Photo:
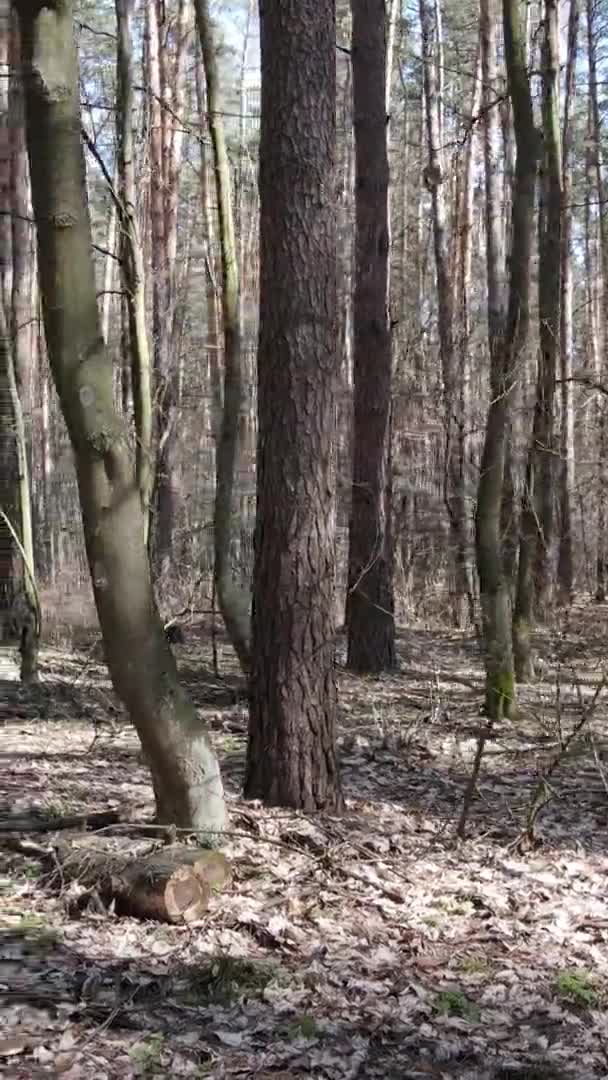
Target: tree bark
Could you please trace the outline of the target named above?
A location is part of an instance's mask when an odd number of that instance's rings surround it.
[[[476,548],[481,600],[486,672],[485,714],[494,719],[511,714],[515,704],[512,640],[510,583],[505,576],[501,530],[501,509],[505,462],[505,444],[513,391],[519,360],[526,344],[529,324],[529,298],[535,187],[538,153],[538,137],[534,126],[532,102],[525,58],[525,36],[520,16],[519,0],[503,0],[503,20],[508,81],[513,110],[517,154],[512,214],[512,247],[510,265],[508,306],[505,321],[501,316],[495,257],[499,208],[493,201],[496,195],[495,178],[491,167],[488,134],[486,129],[486,203],[488,218],[488,299],[490,366],[490,401],[482,456],[476,515]],[[482,0],[482,54],[486,71],[488,42],[491,48],[495,16],[492,0]],[[490,122],[486,112],[486,125]]]
[[[521,682],[529,681],[535,675],[529,636],[534,616],[543,612],[548,597],[550,572],[549,561],[553,531],[554,469],[555,452],[554,437],[554,406],[556,371],[559,353],[561,277],[560,271],[562,192],[561,140],[559,122],[559,40],[558,7],[556,0],[545,0],[544,36],[542,47],[543,105],[543,158],[541,200],[539,212],[539,356],[531,445],[529,449],[522,506],[517,589],[513,626],[513,639],[516,678]]]
[[[0,26],[0,61],[8,61],[5,68],[7,76],[0,87],[0,124],[6,125],[0,132],[2,160],[0,164],[0,209],[3,219],[0,225],[0,243],[5,242],[0,270],[0,438],[3,445],[0,449],[0,508],[6,516],[0,522],[0,608],[6,602],[10,637],[17,642],[21,658],[20,677],[25,685],[38,680],[38,653],[41,624],[41,613],[35,577],[34,538],[30,476],[30,450],[26,425],[31,413],[31,359],[28,348],[30,303],[28,208],[27,157],[24,138],[23,92],[17,76],[20,66],[20,46],[17,27],[7,9],[5,26]]]
[[[79,77],[71,0],[51,4],[22,1],[17,5],[22,34],[27,114],[27,134],[34,213],[37,222],[39,270],[47,345],[53,376],[74,452],[87,553],[107,661],[115,690],[126,705],[150,765],[159,820],[210,833],[211,842],[224,827],[225,809],[219,768],[207,734],[178,681],[176,665],[165,636],[152,593],[147,555],[143,537],[142,511],[126,431],[113,406],[112,367],[101,336],[91,251],[91,233],[80,130]]]
[[[349,537],[349,557],[347,619],[348,641],[347,663],[350,669],[361,673],[376,674],[396,667],[391,529],[390,419],[392,372],[392,347],[388,308],[390,242],[388,196],[389,172],[385,102],[386,89],[385,0],[352,0],[352,59],[355,147],[356,237],[354,311],[354,371],[353,474]]]
[[[216,490],[214,524],[215,559],[214,576],[219,605],[228,635],[244,672],[248,673],[251,661],[250,593],[237,585],[233,577],[231,554],[235,500],[234,492],[240,453],[239,427],[243,400],[242,356],[239,311],[239,276],[232,204],[230,169],[224,128],[215,36],[209,13],[208,0],[194,0],[206,80],[208,120],[213,148],[221,250],[224,347],[224,378],[222,423],[216,453]]]
[[[335,160],[336,113],[335,6],[332,0],[292,0],[287,4],[261,6],[262,100],[260,154],[261,263],[258,365],[258,418],[257,505],[253,599],[253,655],[249,733],[245,793],[249,797],[312,811],[340,809],[342,803],[335,749],[336,702],[334,608],[335,555],[334,456],[336,393],[339,376],[336,269]]]

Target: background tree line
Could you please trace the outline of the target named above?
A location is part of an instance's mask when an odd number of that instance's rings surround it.
[[[150,765],[160,819],[220,831],[224,812],[218,765],[180,681],[162,623],[186,607],[217,602],[251,692],[246,794],[305,808],[340,808],[341,796],[334,746],[336,625],[345,618],[349,667],[373,675],[396,667],[396,621],[440,617],[479,634],[487,673],[485,712],[491,721],[514,711],[517,682],[534,678],[531,629],[571,604],[576,592],[605,600],[606,431],[608,258],[603,129],[605,10],[600,0],[399,3],[395,0],[291,0],[278,10],[252,4],[210,10],[207,0],[78,4],[23,1],[6,10],[0,42],[0,241],[2,281],[0,311],[0,550],[6,633],[20,638],[23,678],[35,679],[37,638],[50,609],[76,593],[86,602],[90,575],[112,681],[138,729]]]

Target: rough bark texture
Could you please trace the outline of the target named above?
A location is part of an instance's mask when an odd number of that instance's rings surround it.
[[[215,833],[224,828],[225,810],[218,765],[202,723],[179,685],[175,661],[165,638],[152,593],[147,555],[144,543],[141,504],[125,430],[113,407],[112,366],[101,336],[91,252],[91,236],[81,138],[78,60],[74,43],[72,4],[69,0],[46,4],[24,2],[17,5],[22,31],[27,110],[27,133],[34,212],[37,224],[40,281],[47,344],[52,372],[74,451],[88,559],[107,660],[114,687],[125,704],[136,727],[151,768],[159,820]]]
[[[341,799],[335,748],[336,695],[333,610],[335,525],[333,447],[339,360],[337,342],[336,221],[334,198],[336,101],[335,14],[334,0],[288,0],[281,4],[261,4],[262,108],[260,152],[261,246],[260,332],[258,354],[258,409],[257,508],[253,603],[253,655],[246,796],[308,810],[340,808]]]
[[[489,304],[490,386],[491,400],[487,418],[478,492],[476,519],[476,543],[486,667],[486,713],[491,719],[510,713],[515,702],[512,643],[510,587],[504,568],[501,529],[501,507],[505,466],[505,445],[511,402],[518,362],[526,343],[529,324],[529,293],[534,211],[534,201],[538,148],[525,56],[525,36],[520,17],[519,0],[503,0],[503,19],[508,79],[513,111],[517,154],[512,213],[512,241],[508,307],[505,321],[500,316],[498,289]],[[492,40],[496,14],[491,0],[483,0],[482,44],[483,56]],[[495,187],[486,187],[486,203],[488,211],[488,237],[495,232],[498,212]],[[488,281],[495,289],[497,268],[491,263],[493,247],[488,246]],[[486,186],[493,171],[488,172],[488,140],[486,134]]]
[[[554,437],[554,408],[556,369],[559,353],[561,279],[560,268],[562,197],[561,140],[559,126],[559,45],[558,6],[555,0],[546,0],[542,54],[543,163],[539,219],[539,353],[532,435],[528,458],[522,508],[517,590],[513,626],[513,640],[516,678],[526,682],[535,675],[530,644],[530,633],[535,614],[541,614],[548,599],[550,580],[550,554],[553,531],[554,469],[555,452]]]
[[[374,674],[396,667],[393,583],[393,566],[390,531],[391,509],[390,432],[392,349],[388,310],[389,258],[390,253],[388,199],[389,175],[385,103],[386,89],[385,0],[352,0],[352,63],[354,108],[356,239],[354,305],[354,369],[353,477],[350,521],[347,617],[348,643],[347,662],[352,671]]]
[[[206,81],[208,120],[213,149],[218,210],[222,269],[222,299],[224,342],[224,377],[222,422],[216,453],[216,492],[214,522],[215,555],[214,575],[219,605],[229,636],[244,673],[250,669],[250,591],[240,589],[233,578],[231,558],[231,541],[234,525],[234,488],[240,449],[239,424],[243,401],[243,382],[239,306],[239,278],[231,192],[230,169],[224,129],[215,37],[210,17],[208,0],[194,0]]]

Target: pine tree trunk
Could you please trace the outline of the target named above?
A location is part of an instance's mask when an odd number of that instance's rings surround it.
[[[37,224],[39,269],[47,345],[52,372],[74,452],[87,554],[106,658],[115,689],[129,711],[150,765],[159,820],[206,833],[212,843],[225,824],[225,808],[218,764],[201,721],[179,684],[176,668],[153,597],[143,531],[142,510],[124,424],[114,411],[112,366],[102,338],[96,296],[81,130],[78,58],[75,47],[72,4],[67,0],[53,7],[25,0],[17,5],[22,34],[27,113],[27,135],[34,212]]]
[[[354,312],[354,382],[353,477],[349,534],[349,578],[347,610],[348,647],[347,662],[350,669],[361,673],[376,674],[396,667],[392,557],[390,531],[391,511],[390,437],[392,350],[388,311],[389,266],[390,250],[388,202],[389,173],[385,103],[386,84],[385,0],[352,0],[352,52],[355,148],[356,234]]]
[[[333,0],[294,0],[288,4],[261,5],[262,108],[259,175],[261,222],[260,332],[258,358],[258,413],[257,508],[253,602],[253,663],[245,794],[250,797],[307,810],[336,810],[342,805],[335,749],[336,702],[334,608],[335,537],[334,460],[336,393],[338,383],[335,179],[336,100],[335,7]]]

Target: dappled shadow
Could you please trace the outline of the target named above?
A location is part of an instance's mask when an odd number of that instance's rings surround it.
[[[151,924],[141,928],[126,920],[119,924],[127,936],[137,929],[140,945],[137,959],[132,946],[120,961],[110,952],[73,947],[42,920],[31,919],[4,936],[5,989],[0,990],[1,1005],[12,1010],[14,1035],[18,1037],[20,1016],[33,1048],[42,1041],[51,1053],[69,1025],[78,1062],[78,1044],[93,1041],[97,1067],[105,1063],[110,1077],[126,1076],[129,1062],[158,1075],[230,1075],[301,1078],[318,1076],[405,1080],[431,1076],[489,1080],[590,1080],[607,1075],[600,1033],[591,1038],[593,1000],[564,995],[559,970],[525,971],[512,993],[507,978],[497,994],[496,977],[506,954],[503,949],[488,950],[472,981],[472,952],[457,951],[441,969],[425,973],[405,936],[393,957],[363,950],[357,959],[331,941],[324,943],[315,931],[298,947],[276,936],[269,943],[260,940],[261,927],[235,919],[224,920],[243,941],[245,951],[217,949],[211,924],[184,932]],[[583,1043],[586,1060],[571,1068]]]
[[[490,736],[470,817],[468,845],[455,842],[455,829],[480,730],[483,681],[478,645],[471,637],[408,632],[400,635],[401,673],[376,679],[356,678],[341,670],[338,751],[348,808],[339,818],[269,809],[241,800],[248,715],[236,664],[222,681],[200,666],[193,646],[177,649],[182,676],[213,736],[230,800],[230,823],[224,847],[235,869],[235,885],[216,899],[202,926],[182,928],[86,913],[76,920],[65,894],[39,880],[27,854],[10,852],[5,873],[14,893],[6,955],[15,968],[2,982],[11,988],[11,1034],[31,1023],[51,1053],[68,1027],[79,1046],[91,1039],[97,1064],[82,1076],[129,1077],[144,1059],[162,1074],[279,1078],[460,1078],[468,1080],[590,1080],[608,1075],[601,1034],[606,991],[605,846],[608,802],[601,771],[601,746],[580,743],[550,778],[550,800],[537,821],[543,846],[524,854],[515,847],[540,777],[558,747],[558,734],[571,729],[598,681],[590,670],[587,699],[562,678],[558,722],[554,687],[549,679],[521,692],[518,721],[497,725]],[[152,792],[135,733],[114,699],[104,667],[82,657],[43,656],[43,686],[28,692],[11,683],[0,768],[7,807],[73,813],[124,805],[139,808],[138,820],[152,816]],[[38,1074],[31,1056],[10,1075],[28,1080]],[[603,701],[593,724],[596,738],[603,738]],[[590,989],[585,970],[598,980]]]

